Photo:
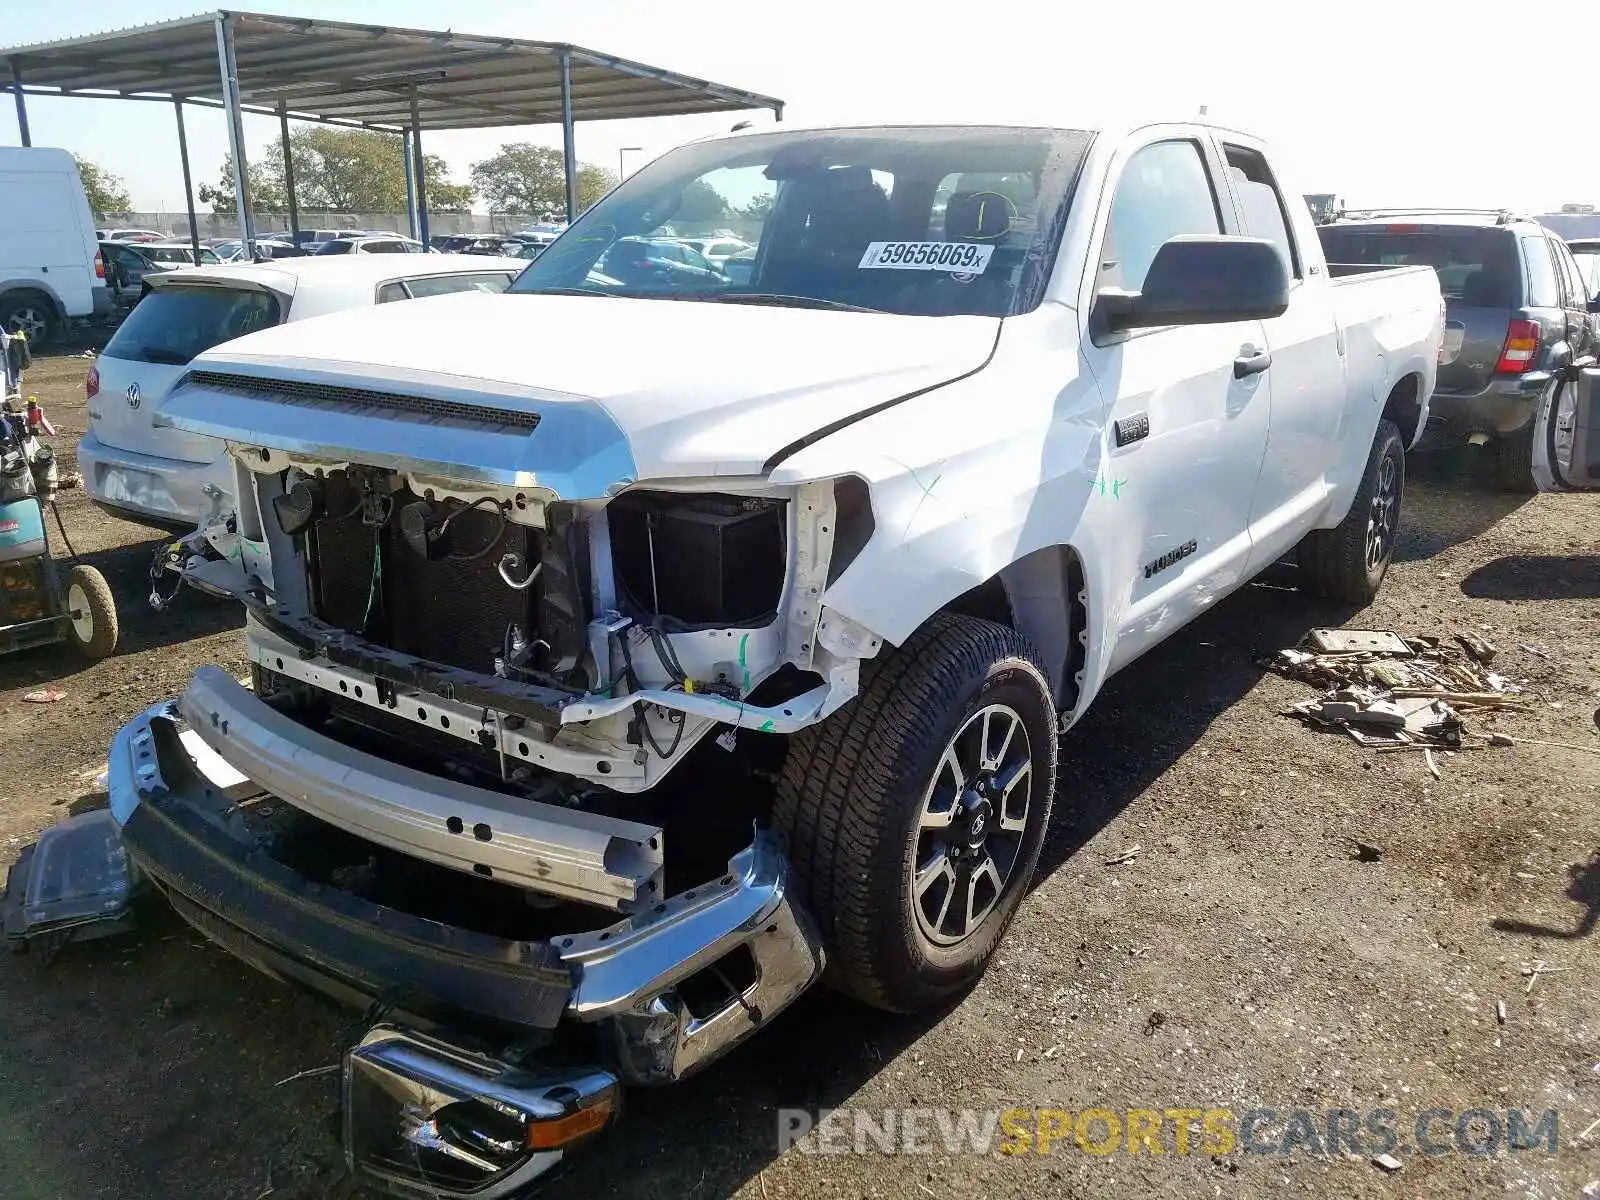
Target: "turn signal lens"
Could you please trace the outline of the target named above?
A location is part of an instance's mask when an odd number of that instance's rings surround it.
[[[1509,322],[1506,337],[1500,358],[1496,365],[1496,373],[1520,374],[1532,369],[1542,336],[1542,329],[1537,321],[1514,319]]]
[[[559,1148],[579,1138],[604,1128],[613,1115],[612,1100],[605,1098],[590,1106],[560,1118],[530,1124],[527,1128],[527,1147],[534,1150],[549,1150]]]

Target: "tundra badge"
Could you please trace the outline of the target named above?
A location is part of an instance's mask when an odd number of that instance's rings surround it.
[[[1195,553],[1197,549],[1197,543],[1192,538],[1190,541],[1146,564],[1143,569],[1144,577],[1148,579]]]

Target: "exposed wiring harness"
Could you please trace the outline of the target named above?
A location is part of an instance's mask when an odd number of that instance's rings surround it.
[[[487,504],[493,506],[495,514],[501,520],[494,534],[482,548],[468,553],[448,553],[447,558],[458,561],[473,561],[483,558],[498,545],[510,522],[504,504],[492,497],[485,496],[453,512],[445,518],[440,527],[441,534],[456,517]]]

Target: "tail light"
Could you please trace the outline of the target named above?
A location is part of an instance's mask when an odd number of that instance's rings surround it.
[[[1509,322],[1505,342],[1495,369],[1495,373],[1510,374],[1520,374],[1532,368],[1542,337],[1542,329],[1537,321],[1514,319]]]
[[[85,382],[86,399],[92,399],[98,394],[100,383],[97,364],[90,368]]]
[[[94,259],[95,277],[103,281],[106,277],[104,258],[102,252],[97,250]]]

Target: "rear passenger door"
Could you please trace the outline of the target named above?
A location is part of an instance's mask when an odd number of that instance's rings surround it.
[[[1274,243],[1290,277],[1289,305],[1283,315],[1263,321],[1266,349],[1271,356],[1269,432],[1251,509],[1252,561],[1273,561],[1301,535],[1309,513],[1320,505],[1326,494],[1325,476],[1336,454],[1346,404],[1342,339],[1334,319],[1329,283],[1322,273],[1310,277],[1288,204],[1261,150],[1243,141],[1222,140],[1230,190],[1238,210],[1242,232]]]
[[[1568,321],[1561,283],[1548,239],[1539,232],[1524,232],[1519,237],[1527,283],[1526,302],[1531,318],[1539,322],[1541,329],[1539,353],[1529,369],[1548,369],[1556,346],[1569,343]]]

